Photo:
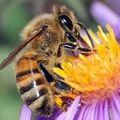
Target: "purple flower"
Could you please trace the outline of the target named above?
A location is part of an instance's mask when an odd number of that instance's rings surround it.
[[[24,104],[21,109],[20,118],[20,120],[30,120],[31,116],[31,110]]]
[[[78,105],[80,101],[80,97],[77,97],[73,102],[73,104],[69,107],[67,112],[62,112],[57,108],[56,107],[52,115],[53,116],[48,117],[50,118],[47,117],[37,116],[36,120],[73,120],[75,116],[75,113],[76,115],[78,108],[77,110],[78,106]],[[25,105],[23,105],[21,112],[20,120],[30,120],[31,116],[31,112],[29,108]]]
[[[67,112],[60,112],[59,110],[55,110],[51,117],[47,118],[48,117],[41,117],[39,116],[35,119],[38,120],[120,120],[120,92],[117,93],[115,93],[109,101],[109,99],[105,99],[101,101],[97,101],[93,103],[95,104],[83,105],[82,105],[78,107],[79,101],[80,101],[80,97],[77,97],[74,101],[70,108],[69,107]],[[21,113],[20,120],[30,120],[31,116],[31,112],[27,106],[25,105],[23,105]]]
[[[114,11],[118,14],[120,15],[120,0],[105,0],[104,3],[108,6]]]
[[[114,31],[117,38],[120,38],[120,18],[119,14],[118,14],[114,11],[108,6],[99,1],[94,1],[91,5],[90,10],[91,14],[93,17],[98,23],[104,27],[105,27],[105,26],[108,22],[112,27]],[[109,0],[107,1],[111,2]],[[115,0],[114,3],[115,5]],[[117,2],[116,3],[117,5]],[[118,3],[119,5],[119,2]]]
[[[53,69],[54,72],[65,79],[63,80],[72,87],[76,92],[75,97],[71,104],[68,105],[67,111],[63,111],[55,107],[54,111],[50,117],[39,116],[41,115],[36,116],[35,120],[120,120],[120,45],[115,38],[114,33],[112,29],[108,24],[107,27],[108,32],[106,33],[105,34],[100,26],[98,27],[97,36],[94,35],[97,35],[90,30],[89,31],[89,32],[94,42],[96,43],[95,46],[96,50],[94,55],[94,53],[89,56],[85,56],[79,53],[79,57],[69,57],[69,55],[65,54],[64,55],[64,61],[61,62],[61,65],[62,69],[57,67]],[[30,120],[32,116],[31,113],[30,109],[25,105],[23,105],[20,116],[20,120]],[[69,93],[73,93],[73,91],[69,91]],[[64,99],[68,102],[69,104],[68,99]],[[87,38],[83,38],[86,40],[87,42]]]

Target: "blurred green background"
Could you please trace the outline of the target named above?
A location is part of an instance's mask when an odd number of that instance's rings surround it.
[[[49,12],[51,10],[51,6],[55,4],[64,4],[68,6],[74,10],[79,20],[85,23],[87,27],[91,27],[92,29],[96,28],[96,24],[94,20],[91,17],[89,13],[89,8],[91,0],[0,0],[0,62],[3,60],[16,45],[19,44],[20,39],[19,34],[21,30],[30,19],[37,15],[45,12]],[[0,72],[0,120],[18,120],[19,118],[20,109],[22,104],[22,101],[16,87],[15,77],[12,63],[11,65],[10,65],[1,71]]]

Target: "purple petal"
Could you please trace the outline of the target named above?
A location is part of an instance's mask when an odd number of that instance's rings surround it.
[[[98,114],[97,119],[100,120],[104,120],[103,105],[103,102],[100,102],[98,105],[98,109],[97,107],[98,111]]]
[[[65,120],[66,116],[66,112],[64,112],[60,114],[56,119],[57,120]]]
[[[107,98],[104,102],[104,118],[105,120],[109,120],[110,119],[109,112],[109,108],[108,101]]]
[[[120,15],[120,0],[105,0],[105,3],[118,14]]]
[[[119,20],[119,16],[115,13],[107,6],[101,2],[97,1],[98,2],[93,2],[93,4],[91,6],[91,13],[94,18],[104,26],[105,26],[105,24],[110,22],[112,24],[116,24]]]
[[[120,120],[120,97],[118,93],[115,93],[112,98],[110,104],[111,102],[111,107],[112,115],[114,119],[115,120]]]
[[[77,111],[78,106],[80,101],[80,97],[79,96],[77,97],[76,98],[73,103],[69,109],[66,114],[66,119],[64,120],[73,120],[74,117]]]
[[[70,107],[70,109],[69,107],[67,112],[64,112],[59,116],[58,117],[56,120],[73,120],[75,115],[77,111],[78,106],[80,101],[80,97],[79,96],[77,97],[76,98],[73,102],[73,103]]]
[[[74,119],[75,120],[109,120],[110,118],[108,112],[109,114],[108,109],[109,109],[108,104],[108,100],[107,99],[105,100],[97,101],[93,103],[90,104],[92,105],[85,105],[81,106],[81,107],[77,113]]]
[[[109,120],[109,116],[108,112],[109,114],[108,109],[109,109],[108,104],[108,100],[107,99],[105,100],[98,101],[94,103],[89,107],[89,111],[85,120]]]
[[[96,105],[96,103],[95,103],[89,107],[89,111],[87,113],[85,120],[96,120],[95,117]]]
[[[85,113],[87,110],[88,109],[89,109],[88,105],[86,105],[82,107],[81,108],[76,116],[74,120],[83,120]]]
[[[89,105],[83,105],[79,111],[76,115],[75,119],[74,120],[97,120],[99,118],[97,116],[97,119],[96,119],[95,114],[96,116],[96,107],[98,107],[97,104],[97,102],[93,103],[95,104]]]
[[[61,113],[60,109],[56,108],[55,108],[51,116],[49,117],[39,116],[41,115],[37,116],[37,120],[56,120],[56,119]]]
[[[95,3],[94,1],[92,5],[91,6],[91,10],[90,8],[91,14],[97,22],[103,26],[104,28],[107,23],[108,23],[112,26],[114,31],[116,35],[116,37],[120,38],[120,16],[113,11],[107,6],[101,2],[97,1]]]
[[[89,105],[84,114],[84,115],[83,119],[84,117],[84,120],[88,120],[88,115],[90,111],[90,107]]]
[[[31,116],[31,110],[24,104],[22,107],[20,115],[20,120],[30,120]]]

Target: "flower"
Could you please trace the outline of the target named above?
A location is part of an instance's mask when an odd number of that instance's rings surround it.
[[[54,111],[50,117],[39,116],[39,115],[34,119],[39,120],[73,120],[74,117],[76,113],[80,99],[79,95],[78,97],[74,98],[76,99],[74,100],[72,105],[70,106],[68,111],[66,112],[62,112],[60,109],[56,108],[55,107]],[[31,114],[31,110],[24,104],[22,107],[21,113],[20,116],[20,120],[31,120],[31,116],[32,118]],[[72,115],[71,113],[72,111]]]
[[[115,1],[109,0],[106,1],[106,3],[105,5],[102,1],[101,3],[100,0],[95,1],[97,0],[93,1],[90,8],[90,12],[92,16],[98,23],[104,27],[105,27],[105,26],[108,22],[112,27],[114,31],[117,38],[120,39],[120,15],[118,13],[118,9],[119,3],[118,1],[120,0]],[[116,10],[117,8],[117,12]],[[114,9],[111,9],[112,8]]]
[[[108,6],[119,15],[120,15],[120,10],[119,12],[120,4],[120,0],[114,0],[116,1],[110,0],[104,0],[106,1],[102,1]]]
[[[21,109],[20,118],[20,120],[30,120],[31,116],[31,110],[24,104]]]
[[[90,54],[90,55],[79,54],[78,56],[71,56],[68,54],[64,54],[61,61],[61,65],[62,69],[56,67],[53,69],[55,73],[64,78],[64,82],[70,85],[75,91],[74,91],[77,97],[75,97],[73,103],[68,108],[66,112],[60,111],[57,107],[50,118],[47,118],[38,116],[36,120],[119,120],[120,118],[120,65],[120,46],[116,39],[114,35],[114,33],[110,25],[107,25],[106,27],[108,31],[107,33],[104,33],[101,27],[99,25],[98,28],[97,37],[92,30],[89,30],[89,34],[90,34],[95,44],[95,52]],[[84,36],[84,40],[88,42],[89,46],[91,46],[87,37],[88,36]],[[31,120],[29,119],[19,119],[22,120]]]

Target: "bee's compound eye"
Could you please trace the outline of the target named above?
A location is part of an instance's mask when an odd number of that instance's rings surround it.
[[[58,19],[59,17],[59,22],[61,25],[66,27],[71,30],[73,29],[73,24],[70,18],[66,15],[59,15]]]

